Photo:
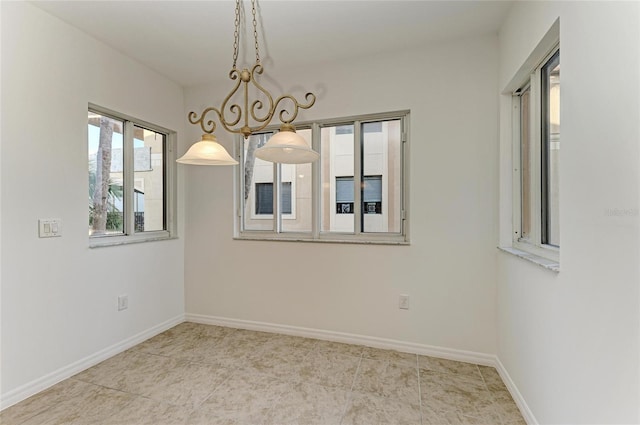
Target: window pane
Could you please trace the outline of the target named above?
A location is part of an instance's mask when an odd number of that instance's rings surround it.
[[[264,133],[250,136],[248,139],[244,139],[244,185],[243,192],[244,196],[243,205],[244,229],[249,230],[271,230],[274,228],[272,215],[273,211],[272,201],[273,197],[272,193],[274,176],[273,171],[273,163],[265,161],[255,157],[255,150],[264,145],[273,133]],[[269,196],[265,193],[256,194],[257,187],[261,187],[265,192],[268,185],[271,191],[269,207],[271,212],[262,212],[267,206],[263,204]]]
[[[338,190],[337,185],[346,183],[338,183],[342,177],[350,178],[352,188],[353,186],[354,164],[354,138],[353,125],[330,126],[321,128],[321,180],[322,184],[321,193],[321,231],[326,232],[354,232],[353,197],[353,188],[351,194],[351,208],[349,212],[344,211],[339,213],[337,194]],[[341,193],[346,189],[341,186]]]
[[[354,181],[353,177],[336,177],[336,214],[353,214],[354,202]]]
[[[396,120],[362,123],[362,197],[362,232],[378,232],[401,233],[401,190],[402,186],[401,159],[401,120]]]
[[[167,139],[164,134],[142,128],[134,125],[133,149],[134,155],[134,199],[133,203],[134,215],[134,228],[135,232],[164,230],[166,228],[164,213],[165,209],[164,194],[164,147]]]
[[[521,239],[529,239],[531,228],[531,168],[530,151],[531,147],[530,142],[530,105],[531,99],[530,86],[521,93],[520,100],[520,128],[521,182]]]
[[[556,246],[560,246],[559,235],[559,177],[560,143],[560,66],[559,51],[542,67],[543,144],[542,159],[542,177],[543,181],[542,208],[542,243]]]
[[[122,235],[124,230],[123,164],[123,136],[124,122],[88,111],[88,160],[89,182],[89,236]]]
[[[283,232],[312,232],[312,163],[306,164],[281,164],[282,198],[282,213],[281,228]],[[298,129],[297,133],[305,139],[310,147],[312,144],[312,129]],[[289,203],[289,207],[286,207],[287,198]]]

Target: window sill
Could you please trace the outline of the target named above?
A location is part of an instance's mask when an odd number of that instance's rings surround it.
[[[404,240],[392,239],[351,239],[329,238],[319,238],[317,239],[300,236],[280,237],[258,236],[252,236],[244,235],[242,236],[237,236],[232,239],[237,240],[262,241],[292,242],[327,243],[352,244],[377,245],[387,245],[406,246],[410,245],[410,242]]]
[[[499,250],[523,259],[553,272],[558,273],[560,270],[559,261],[552,260],[524,251],[511,247],[498,247]]]
[[[177,239],[177,236],[171,236],[169,232],[163,231],[158,231],[147,234],[127,236],[106,236],[91,238],[90,236],[89,244],[89,248],[98,248],[114,246],[118,246],[139,243],[159,241],[166,240]]]

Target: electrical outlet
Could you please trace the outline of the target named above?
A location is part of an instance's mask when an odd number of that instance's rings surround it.
[[[399,309],[403,309],[408,310],[409,308],[409,295],[403,294],[402,293],[399,297]]]
[[[118,296],[118,311],[120,311],[124,310],[128,308],[128,295],[120,295],[122,296]]]

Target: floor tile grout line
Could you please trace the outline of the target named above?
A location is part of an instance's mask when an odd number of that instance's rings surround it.
[[[420,375],[419,358],[417,354],[416,357],[416,368],[418,388],[418,395],[420,411],[421,424],[424,425],[423,411],[422,407],[421,380]]]
[[[347,392],[347,396],[345,400],[345,405],[344,405],[339,424],[342,425],[346,415],[349,406],[353,398],[353,391],[355,384],[362,362],[363,357],[363,353],[361,353],[355,373],[349,391]]]

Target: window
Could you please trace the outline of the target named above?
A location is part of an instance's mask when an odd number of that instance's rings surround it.
[[[256,187],[255,191],[256,197],[256,215],[273,215],[273,183],[269,182],[270,183],[256,183]],[[283,214],[291,214],[291,182],[282,182],[281,199],[281,210]]]
[[[382,206],[382,176],[363,176],[363,193],[362,197],[363,201],[362,214],[381,214]],[[352,176],[350,177],[336,177],[336,214],[353,214],[354,210],[354,180]]]
[[[542,243],[554,246],[559,246],[559,164],[560,142],[560,63],[559,50],[543,66],[541,72],[542,144],[541,161],[541,174],[542,180],[541,197],[542,209],[541,239]]]
[[[350,177],[336,177],[335,187],[336,189],[336,214],[353,214],[354,208],[353,209],[354,201],[354,180],[352,176]]]
[[[254,151],[270,138],[274,131],[253,135],[241,142],[241,165],[238,176],[238,207],[239,215],[237,237],[252,239],[286,239],[318,241],[400,243],[407,242],[406,204],[407,200],[405,158],[408,111],[347,119],[338,119],[297,125],[297,131],[320,155],[320,159],[314,164],[275,164],[255,158]]]
[[[559,195],[560,111],[560,50],[556,47],[529,76],[525,82],[514,94],[514,107],[515,137],[514,150],[516,154],[515,181],[518,182],[514,205],[514,246],[544,257],[557,261],[559,244]]]
[[[172,232],[172,207],[173,194],[171,180],[173,173],[173,163],[170,158],[175,137],[174,132],[91,105],[88,111],[88,169],[89,191],[88,230],[92,246],[116,244],[169,237]]]

